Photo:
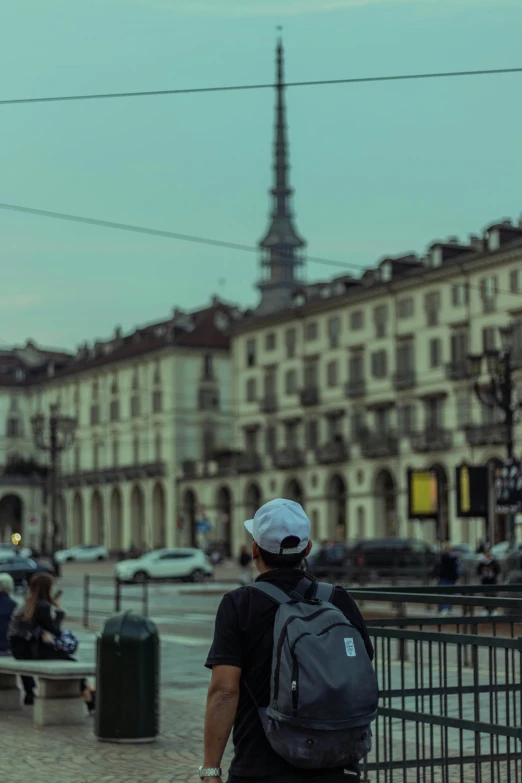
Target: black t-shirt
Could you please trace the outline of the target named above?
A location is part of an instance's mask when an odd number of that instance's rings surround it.
[[[234,756],[230,769],[231,779],[252,778],[269,778],[272,783],[306,780],[310,783],[317,780],[333,783],[350,780],[342,770],[302,770],[289,765],[272,749],[264,733],[252,695],[258,707],[267,707],[270,700],[270,687],[274,621],[278,607],[271,599],[255,590],[247,587],[234,590],[224,596],[217,612],[214,639],[205,665],[210,668],[216,665],[236,666],[242,670],[239,703],[233,732]],[[364,621],[356,604],[346,590],[337,586],[333,602],[360,632],[369,655],[373,660],[373,648]],[[276,569],[259,576],[256,581],[269,581],[289,594],[304,576],[301,569]],[[245,679],[251,691],[251,696],[245,686]],[[359,773],[358,767],[354,767],[351,773]]]

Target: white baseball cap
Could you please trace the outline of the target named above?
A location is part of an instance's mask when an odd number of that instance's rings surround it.
[[[251,535],[260,548],[273,554],[289,555],[301,553],[309,543],[311,530],[310,520],[299,503],[285,499],[277,498],[259,507],[253,519],[245,521],[245,528]],[[299,539],[299,544],[295,547],[283,549],[281,545],[286,537],[294,537]]]

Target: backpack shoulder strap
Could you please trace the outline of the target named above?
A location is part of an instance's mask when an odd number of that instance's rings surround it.
[[[334,596],[336,587],[331,584],[323,582],[318,582],[316,585],[316,589],[314,594],[314,598],[320,601],[325,602],[331,602]]]
[[[292,602],[292,598],[279,588],[268,582],[257,582],[247,587],[247,589],[254,589],[264,594],[279,605]]]

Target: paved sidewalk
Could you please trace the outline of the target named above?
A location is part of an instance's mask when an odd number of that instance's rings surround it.
[[[26,783],[33,780],[39,783],[163,783],[195,783],[199,781],[197,770],[202,761],[202,732],[206,688],[197,688],[179,694],[177,698],[163,698],[159,741],[149,745],[120,745],[99,742],[94,736],[93,719],[86,716],[85,726],[35,729],[32,725],[32,710],[28,707],[16,715],[0,713],[0,769],[10,771],[5,780],[11,783]]]

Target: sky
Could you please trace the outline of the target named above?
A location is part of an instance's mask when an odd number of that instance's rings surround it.
[[[520,39],[522,4],[519,0],[148,0],[21,0],[3,4],[0,13],[0,99],[272,82],[277,27],[283,26],[288,81],[522,66]],[[434,240],[456,235],[464,239],[497,219],[518,218],[522,210],[521,94],[522,74],[409,82],[293,88],[287,95],[291,169],[297,227],[308,243],[308,254],[346,263],[349,271],[375,265],[383,256],[423,251]],[[62,103],[0,105],[0,202],[115,221],[255,246],[268,224],[275,95],[270,90]],[[188,309],[206,304],[214,294],[244,306],[256,305],[257,255],[8,212],[0,209],[0,348],[32,338],[42,345],[74,349],[79,343],[109,337],[118,324],[126,330],[168,316],[174,307]],[[341,270],[309,262],[308,280],[325,279]]]

